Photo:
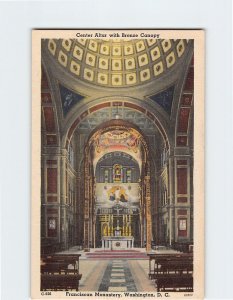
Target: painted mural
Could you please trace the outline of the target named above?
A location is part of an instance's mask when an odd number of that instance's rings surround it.
[[[107,153],[118,151],[121,151],[131,155],[135,160],[139,162],[139,166],[140,166],[141,158],[141,147],[140,134],[133,129],[124,130],[116,129],[116,130],[103,133],[102,133],[95,138],[94,147],[94,165],[96,164],[101,157]]]
[[[120,206],[128,207],[139,206],[139,187],[138,183],[123,183],[119,184],[115,183],[97,183],[95,192],[96,198],[96,206],[99,207],[111,207],[117,204],[122,205]]]

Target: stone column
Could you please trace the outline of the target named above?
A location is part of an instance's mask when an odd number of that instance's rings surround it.
[[[96,248],[96,220],[94,217],[93,226],[93,247]]]
[[[91,166],[91,160],[90,156],[89,149],[87,146],[85,149],[85,159],[84,176],[85,180],[84,187],[84,191],[85,197],[84,195],[85,200],[84,215],[84,248],[89,249],[91,243],[91,247],[93,244],[93,210],[94,212],[93,205],[93,199],[94,195],[93,190],[93,185],[94,185]]]
[[[61,151],[60,168],[60,179],[61,177],[60,186],[60,198],[61,214],[61,218],[60,222],[61,226],[61,241],[64,245],[65,250],[67,247],[67,242],[68,244],[67,238],[68,238],[66,233],[67,221],[66,211],[67,193],[67,178],[66,163],[67,151],[66,149],[62,149]]]
[[[111,222],[110,215],[107,215],[108,220],[107,218],[108,222],[108,236],[111,236]]]
[[[93,177],[91,176],[89,176],[89,198],[88,196],[89,202],[89,247],[92,247],[93,245]],[[90,165],[89,166],[89,174],[91,174]]]
[[[114,234],[114,233],[113,230],[114,232],[113,225],[113,215],[111,215],[111,236],[115,235]]]
[[[151,250],[151,228],[152,230],[151,221],[151,201],[150,184],[150,176],[148,175],[146,175],[145,178],[146,196],[145,194],[146,204],[146,250],[149,251]]]
[[[89,187],[90,187],[89,183],[90,179],[89,172],[89,167],[87,158],[86,156],[85,167],[85,198],[84,215],[84,248],[89,249],[89,206],[90,198],[89,200],[90,194]]]
[[[143,192],[142,183],[140,179],[139,180],[139,193],[140,209],[139,215],[140,223],[140,231],[141,243],[141,247],[144,248],[144,207],[143,194],[144,194]]]
[[[78,173],[76,179],[76,200],[75,198],[76,204],[76,218],[75,223],[76,221],[75,228],[75,239],[77,244],[80,244],[80,239],[79,241],[80,233],[80,200],[81,202],[80,195],[80,182],[81,180],[80,173]]]
[[[173,196],[174,194],[173,187],[174,169],[174,160],[173,158],[169,158],[169,167],[168,182],[169,200],[169,242],[170,246],[171,246],[174,239],[174,220],[173,216],[174,206],[174,200]]]
[[[131,215],[129,215],[129,223],[128,221],[129,225],[129,230],[128,235],[131,236],[132,236],[131,227]]]

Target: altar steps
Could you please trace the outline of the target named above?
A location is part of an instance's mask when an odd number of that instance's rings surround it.
[[[131,249],[129,250],[95,250],[94,254],[95,253],[144,253],[142,252],[137,250]]]
[[[94,252],[85,253],[85,255],[87,259],[97,260],[101,260],[122,259],[133,259],[137,260],[148,259],[146,253],[140,251],[134,250],[97,250]]]

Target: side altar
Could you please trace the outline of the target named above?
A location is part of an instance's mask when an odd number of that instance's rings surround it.
[[[105,236],[103,237],[102,238],[102,247],[103,249],[114,250],[126,250],[134,247],[134,237],[130,236]]]

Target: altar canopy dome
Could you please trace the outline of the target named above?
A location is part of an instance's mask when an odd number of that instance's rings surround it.
[[[162,76],[164,74],[174,70],[177,64],[182,58],[187,49],[188,45],[191,41],[182,39],[173,40],[157,39],[111,39],[107,40],[97,39],[70,39],[66,40],[56,39],[50,39],[45,42],[49,55],[55,59],[56,63],[76,78],[80,79],[92,84],[105,87],[124,87],[135,86],[147,83]]]

